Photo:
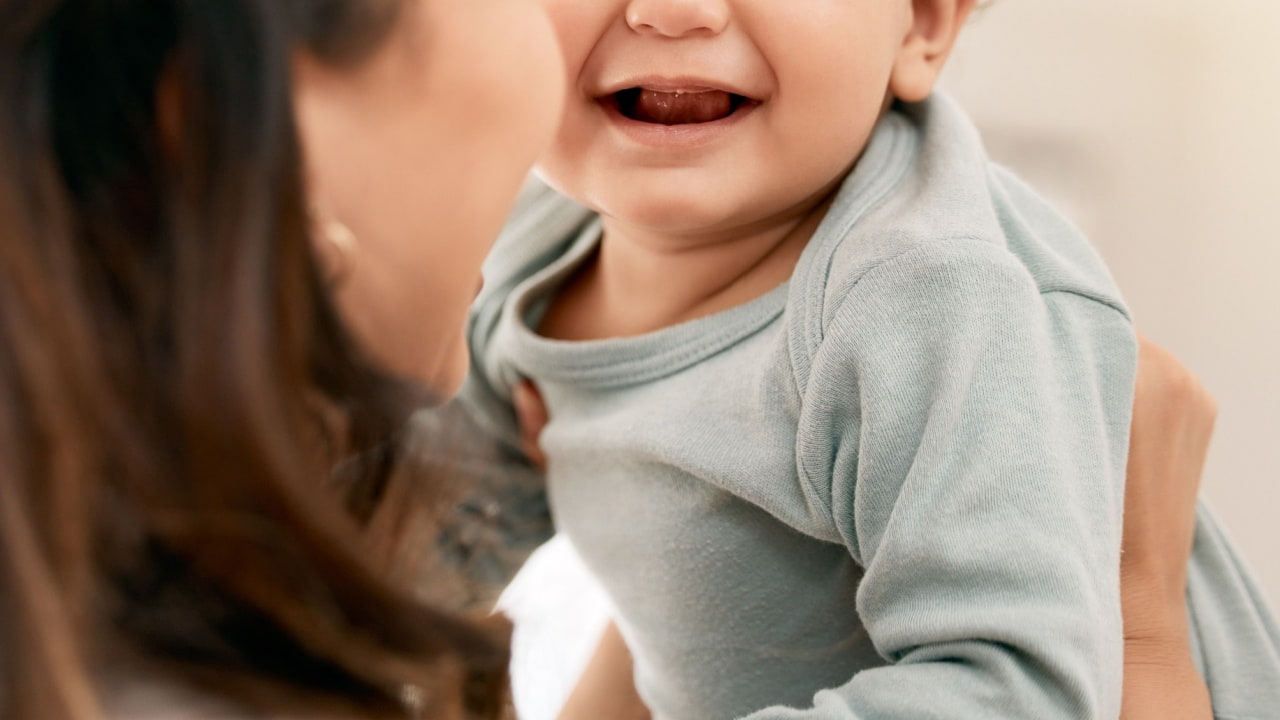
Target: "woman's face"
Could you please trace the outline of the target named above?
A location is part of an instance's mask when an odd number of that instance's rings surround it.
[[[480,264],[501,227],[528,170],[557,127],[564,92],[562,63],[552,28],[535,0],[407,0],[397,25],[374,54],[352,68],[331,67],[305,54],[296,63],[296,98],[316,222],[316,248],[333,278],[338,305],[352,330],[389,370],[421,381],[441,393],[452,394],[466,374],[465,315],[480,283]],[[343,242],[335,221],[347,229],[353,242]]]

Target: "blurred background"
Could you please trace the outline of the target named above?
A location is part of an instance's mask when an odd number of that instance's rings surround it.
[[[992,157],[1017,171],[1081,226],[1106,258],[1143,332],[1173,351],[1198,374],[1221,404],[1217,433],[1206,470],[1204,493],[1276,611],[1280,611],[1280,260],[1280,4],[1272,0],[1072,0],[1068,2],[997,0],[968,28],[944,78],[944,89],[960,100],[982,130]],[[608,604],[577,564],[568,544],[558,539],[539,553],[509,592],[505,603],[517,620],[515,690],[522,719],[553,719],[602,627]]]

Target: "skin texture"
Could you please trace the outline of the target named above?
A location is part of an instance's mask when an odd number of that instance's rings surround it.
[[[453,393],[466,375],[466,350],[463,333],[466,311],[480,284],[480,264],[501,227],[528,170],[555,129],[562,92],[559,49],[543,11],[531,0],[409,0],[394,34],[374,55],[354,68],[332,68],[304,55],[296,61],[296,100],[310,174],[313,207],[317,215],[318,250],[331,264],[340,308],[359,337],[392,371],[421,381],[444,396]],[[349,229],[355,243],[335,242],[334,221]]]

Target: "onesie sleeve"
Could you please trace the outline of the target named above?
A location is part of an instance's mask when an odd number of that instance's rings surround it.
[[[839,534],[864,572],[856,597],[856,610],[886,666],[860,672],[845,685],[817,693],[812,709],[766,708],[750,719],[913,720],[920,718],[1078,720],[1119,716],[1123,643],[1119,597],[1120,518],[1137,347],[1129,321],[1121,308],[1082,293],[1040,291],[1028,270],[998,244],[962,238],[905,251],[865,272],[828,317],[803,396],[810,409],[800,432],[823,437],[800,470],[830,507]]]

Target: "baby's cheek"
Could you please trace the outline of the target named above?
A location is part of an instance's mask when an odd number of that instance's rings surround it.
[[[591,3],[585,3],[580,0],[535,0],[550,20],[564,50],[577,49],[589,42],[583,21],[589,17]]]

